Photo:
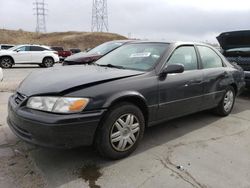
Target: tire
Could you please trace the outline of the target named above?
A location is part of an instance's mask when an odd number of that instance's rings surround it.
[[[41,66],[43,69],[44,65],[42,64],[38,64],[40,68]]]
[[[13,61],[10,57],[2,57],[0,60],[0,66],[3,68],[11,68],[12,67],[14,62]]]
[[[131,154],[137,147],[139,143],[143,136],[145,127],[145,122],[144,117],[140,109],[136,106],[130,103],[119,103],[111,108],[107,113],[104,118],[102,123],[97,130],[97,133],[95,139],[95,147],[101,156],[111,159],[120,159],[125,157]]]
[[[54,59],[50,57],[45,57],[43,60],[42,64],[44,68],[45,67],[48,68],[48,67],[52,67],[54,64]]]
[[[224,116],[228,116],[231,112],[233,108],[235,101],[235,91],[233,87],[231,86],[229,86],[226,90],[225,95],[224,93],[223,98],[219,104],[214,110],[214,111],[217,115]]]

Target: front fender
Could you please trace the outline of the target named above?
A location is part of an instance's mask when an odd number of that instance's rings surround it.
[[[136,91],[122,91],[124,92],[120,92],[110,96],[106,101],[103,106],[103,108],[107,108],[111,106],[114,103],[119,100],[132,97],[135,98],[139,98],[137,99],[142,100],[147,106],[147,102],[144,96],[138,92]]]

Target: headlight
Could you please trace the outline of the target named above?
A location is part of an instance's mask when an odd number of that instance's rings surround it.
[[[89,101],[89,99],[87,98],[59,97],[30,97],[27,103],[27,107],[30,108],[39,110],[44,111],[59,113],[72,113],[81,112],[87,105]]]

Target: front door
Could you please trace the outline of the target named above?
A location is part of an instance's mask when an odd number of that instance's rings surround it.
[[[196,51],[194,46],[181,46],[175,50],[167,62],[166,66],[170,64],[184,64],[184,72],[175,74],[168,74],[163,80],[159,80],[159,106],[158,119],[161,120],[169,119],[191,113],[198,111],[202,100],[203,90],[203,76],[202,72],[199,68],[198,63]]]
[[[22,46],[20,47],[15,50],[13,55],[12,55],[16,64],[21,63],[30,63],[31,61],[31,59],[30,46]]]

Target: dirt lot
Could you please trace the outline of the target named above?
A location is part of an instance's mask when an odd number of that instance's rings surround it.
[[[40,44],[52,46],[61,46],[67,49],[72,48],[79,48],[83,50],[87,48],[92,48],[107,41],[118,40],[126,39],[127,38],[118,34],[111,33],[89,32],[73,32],[75,31],[67,32],[56,32],[52,33],[40,34],[34,32],[30,32],[19,30],[14,30],[0,29],[0,44],[27,44],[27,43],[32,44]]]
[[[32,71],[37,71],[42,68],[30,67],[23,67],[6,70],[4,70],[5,80],[0,85],[0,187],[92,187],[105,187],[109,188],[126,187],[132,188],[137,187],[176,187],[187,188],[191,187],[200,188],[212,187],[221,188],[250,187],[250,104],[250,91],[246,91],[237,99],[234,110],[230,116],[223,118],[218,117],[208,112],[203,112],[178,119],[150,128],[146,132],[140,146],[134,154],[125,159],[117,161],[108,161],[99,157],[91,147],[87,147],[70,150],[56,150],[37,147],[27,144],[21,141],[11,132],[6,123],[7,109],[7,100],[19,82],[28,74]]]

